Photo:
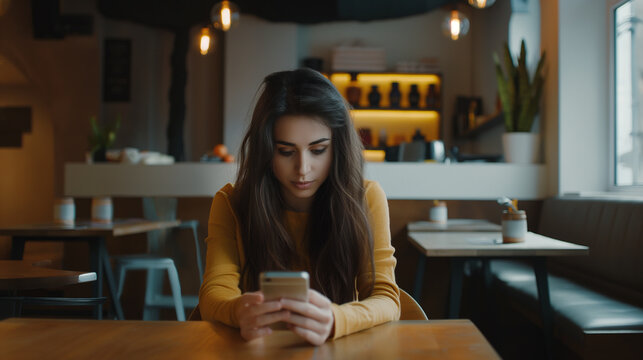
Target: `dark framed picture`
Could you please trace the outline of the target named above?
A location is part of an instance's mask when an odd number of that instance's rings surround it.
[[[456,103],[453,120],[455,137],[464,135],[467,131],[472,130],[475,126],[475,118],[483,113],[482,100],[480,97],[458,96],[456,98]]]
[[[103,101],[108,102],[126,102],[130,101],[131,74],[131,39],[107,38],[104,41],[103,82]]]

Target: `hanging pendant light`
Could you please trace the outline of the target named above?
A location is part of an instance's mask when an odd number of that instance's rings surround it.
[[[452,40],[457,40],[461,38],[467,34],[469,29],[469,21],[467,17],[461,12],[457,10],[451,10],[448,15],[443,22],[442,27],[444,34]]]
[[[204,55],[208,54],[210,47],[212,39],[212,38],[209,26],[205,26],[201,29],[201,33],[199,43],[200,52],[203,56]]]
[[[480,9],[487,8],[491,6],[495,3],[496,0],[468,0],[469,5],[471,5],[473,7]]]
[[[238,6],[234,3],[230,1],[221,1],[213,6],[211,10],[211,21],[214,27],[223,31],[227,31],[238,23],[239,19],[239,10]]]

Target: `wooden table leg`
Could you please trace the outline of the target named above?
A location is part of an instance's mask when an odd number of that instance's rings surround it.
[[[459,317],[462,289],[463,275],[465,259],[457,257],[450,258],[450,273],[449,296],[447,315],[448,318],[454,319]]]
[[[418,303],[420,302],[422,293],[423,281],[425,271],[426,257],[424,253],[420,253],[417,266],[415,278],[415,282],[414,287],[413,296]]]
[[[12,243],[10,257],[13,260],[22,260],[24,253],[25,244],[26,240],[21,237],[16,236],[12,237]]]
[[[540,303],[541,313],[545,342],[546,358],[551,359],[553,355],[553,323],[548,282],[547,274],[546,261],[546,257],[538,257],[534,259],[534,268],[536,279],[539,303]]]
[[[102,292],[103,286],[103,267],[101,261],[99,246],[100,238],[88,238],[87,241],[89,246],[90,258],[90,267],[91,271],[95,272],[97,276],[96,280],[93,285],[93,297],[98,298],[103,296]],[[98,304],[94,306],[93,315],[95,319],[102,320],[102,312],[103,308],[102,304]]]
[[[494,308],[492,298],[492,290],[491,288],[492,278],[490,266],[491,259],[487,258],[482,258],[482,265],[483,287],[483,294],[484,298],[481,318],[487,323],[491,323],[495,317],[492,313]]]

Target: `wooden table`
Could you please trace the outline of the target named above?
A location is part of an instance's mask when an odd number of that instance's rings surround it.
[[[304,342],[291,331],[279,331],[265,338],[245,342],[240,336],[238,330],[219,324],[201,321],[176,322],[69,320],[31,319],[8,319],[0,323],[0,358],[40,359],[44,358],[85,359],[254,359],[417,359],[434,358],[457,359],[499,359],[498,355],[477,328],[468,320],[409,321],[391,322],[314,347]]]
[[[0,228],[0,236],[12,236],[11,259],[18,260],[22,259],[26,241],[78,241],[87,242],[89,247],[91,270],[97,274],[97,278],[94,284],[94,298],[102,298],[103,278],[105,278],[111,298],[112,308],[117,319],[124,319],[121,305],[116,296],[116,288],[108,253],[105,244],[106,240],[115,237],[141,233],[180,226],[180,220],[168,221],[151,221],[140,219],[128,219],[126,220],[115,220],[111,223],[107,224],[84,221],[78,221],[73,225],[62,225],[50,223],[25,225]],[[95,314],[98,319],[102,319],[102,304],[96,305]]]
[[[97,277],[95,272],[81,272],[53,269],[42,267],[34,266],[31,261],[19,260],[0,260],[0,290],[13,290],[36,289],[51,288],[87,282],[95,281]]]
[[[465,262],[472,259],[482,259],[485,288],[490,285],[491,279],[489,260],[496,258],[519,258],[528,259],[533,262],[543,325],[549,351],[551,347],[552,316],[547,275],[546,261],[547,257],[558,256],[589,255],[588,247],[557,240],[534,233],[528,232],[524,243],[503,244],[501,232],[408,232],[409,241],[420,251],[419,261],[416,273],[414,296],[419,301],[422,289],[425,262],[427,257],[450,257],[450,276],[449,297],[447,313],[449,318],[455,318],[459,316],[464,266]]]
[[[426,231],[438,232],[445,231],[453,232],[464,231],[491,231],[496,232],[501,231],[501,226],[483,219],[448,219],[446,223],[440,223],[425,221],[418,221],[407,224],[407,232]]]

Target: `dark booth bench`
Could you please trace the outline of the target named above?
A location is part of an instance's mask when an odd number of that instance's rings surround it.
[[[537,232],[546,236],[590,247],[588,256],[550,258],[548,264],[550,294],[554,320],[554,337],[582,358],[643,358],[643,201],[569,197],[548,199],[544,201]],[[492,262],[491,269],[500,294],[529,318],[538,321],[537,289],[532,269],[529,264],[514,261],[502,260]]]

